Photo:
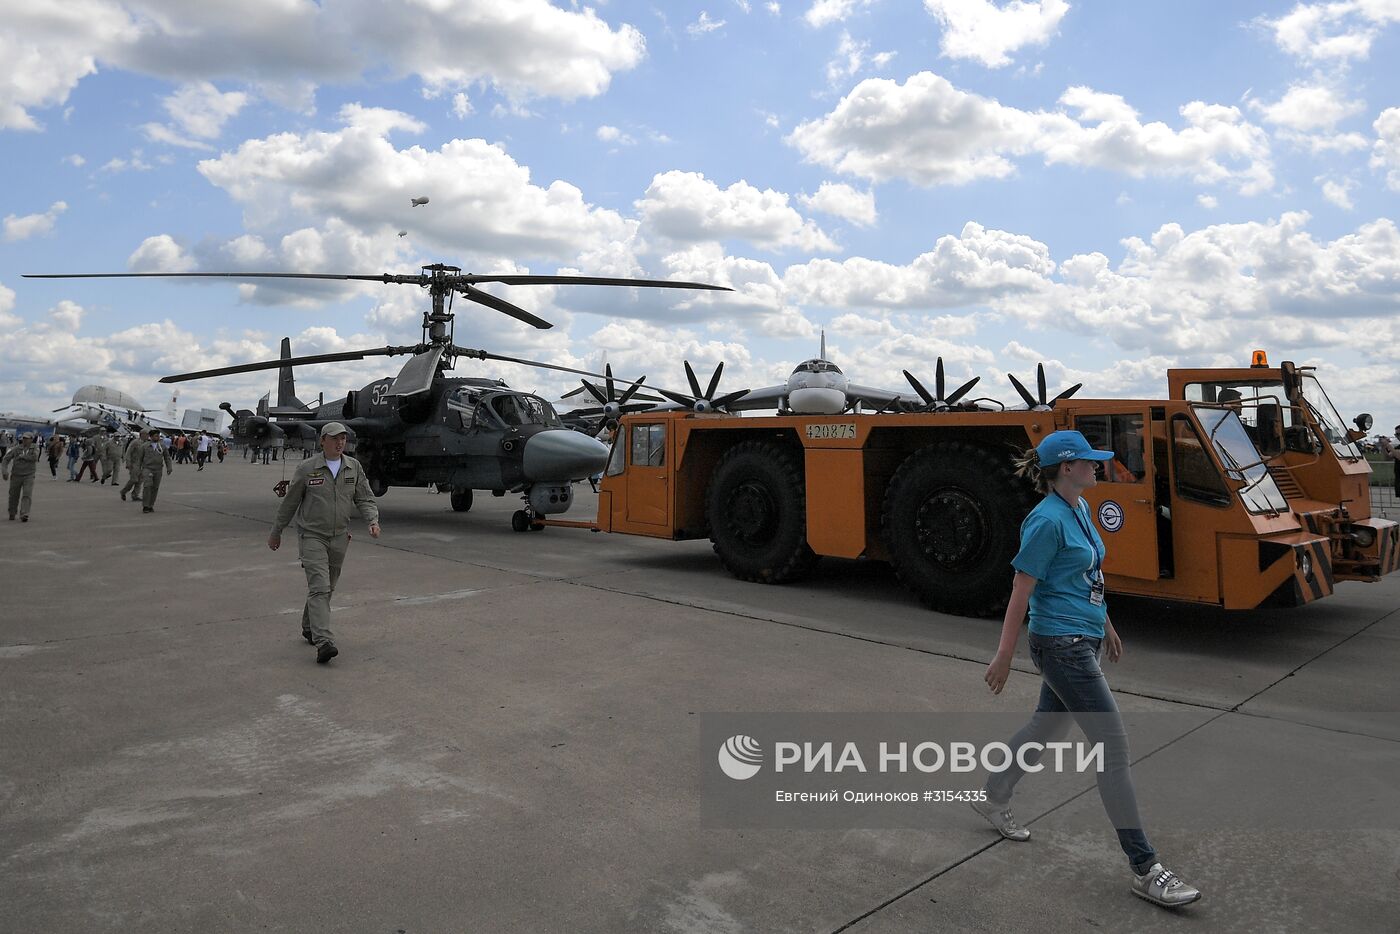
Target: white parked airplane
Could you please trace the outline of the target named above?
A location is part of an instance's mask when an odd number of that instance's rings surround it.
[[[172,395],[162,417],[154,415],[134,399],[121,391],[90,384],[76,391],[70,404],[55,410],[54,422],[61,425],[86,422],[86,426],[119,430],[125,428],[144,432],[153,428],[169,432],[179,432],[183,430],[176,420],[177,412],[178,388]]]

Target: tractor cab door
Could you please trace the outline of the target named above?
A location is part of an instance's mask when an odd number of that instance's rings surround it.
[[[627,426],[625,436],[617,443],[624,444],[627,461],[625,474],[626,484],[625,520],[629,524],[638,524],[666,528],[670,522],[670,488],[668,472],[670,468],[666,461],[668,424],[662,421],[657,423],[633,422]]]
[[[1106,574],[1156,581],[1163,570],[1159,558],[1159,518],[1155,496],[1154,464],[1151,448],[1151,414],[1147,406],[1130,405],[1089,405],[1076,408],[1072,427],[1082,433],[1095,449],[1114,451],[1115,458],[1102,462],[1098,484],[1083,494],[1106,547],[1104,570]]]

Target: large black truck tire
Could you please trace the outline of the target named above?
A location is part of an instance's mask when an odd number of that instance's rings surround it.
[[[473,502],[473,491],[470,489],[453,489],[450,498],[452,510],[458,512],[465,512],[470,510]]]
[[[1009,564],[1019,549],[1019,527],[1035,501],[1030,485],[1014,476],[1010,459],[983,445],[958,441],[936,442],[914,452],[899,466],[888,487],[881,521],[891,562],[903,584],[934,610],[965,616],[993,616],[1003,612],[1009,598],[1014,571]]]
[[[723,455],[715,469],[707,493],[707,516],[714,550],[726,568],[741,579],[774,584],[800,579],[818,560],[806,542],[805,482],[800,453],[770,442],[748,441],[736,444]]]

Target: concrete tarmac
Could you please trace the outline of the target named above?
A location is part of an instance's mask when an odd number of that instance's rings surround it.
[[[1162,716],[1133,737],[1134,773],[1145,824],[1163,859],[1206,896],[1175,915],[1130,896],[1126,868],[1089,777],[1027,778],[1014,805],[1035,836],[1029,844],[1007,843],[962,804],[926,830],[711,830],[700,826],[698,720],[703,712],[1031,711],[1039,685],[1022,643],[1007,691],[993,698],[981,680],[1000,625],[924,611],[880,564],[826,560],[810,582],[771,588],[728,577],[704,542],[672,543],[562,529],[520,534],[508,527],[518,500],[479,494],[469,514],[452,513],[447,495],[397,488],[380,500],[384,533],[376,542],[358,524],[332,614],[341,657],[321,667],[298,632],[304,584],[292,538],[275,554],[265,544],[283,467],[231,459],[202,471],[180,465],[149,516],[108,486],[37,479],[31,523],[0,523],[5,602],[0,636],[0,931],[733,932],[1116,931],[1400,931],[1400,579],[1340,585],[1335,596],[1304,609],[1234,613],[1121,599],[1112,606],[1127,652],[1107,673],[1123,710]],[[587,518],[595,500],[583,484],[572,518]]]

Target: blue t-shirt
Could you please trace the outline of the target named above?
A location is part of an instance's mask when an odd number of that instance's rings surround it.
[[[1039,635],[1084,635],[1102,639],[1107,615],[1106,602],[1096,606],[1089,600],[1094,573],[1101,576],[1104,545],[1092,521],[1086,502],[1081,497],[1074,508],[1052,491],[1033,509],[1021,526],[1019,551],[1012,562],[1014,568],[1035,578],[1037,582],[1030,599],[1029,630]]]

